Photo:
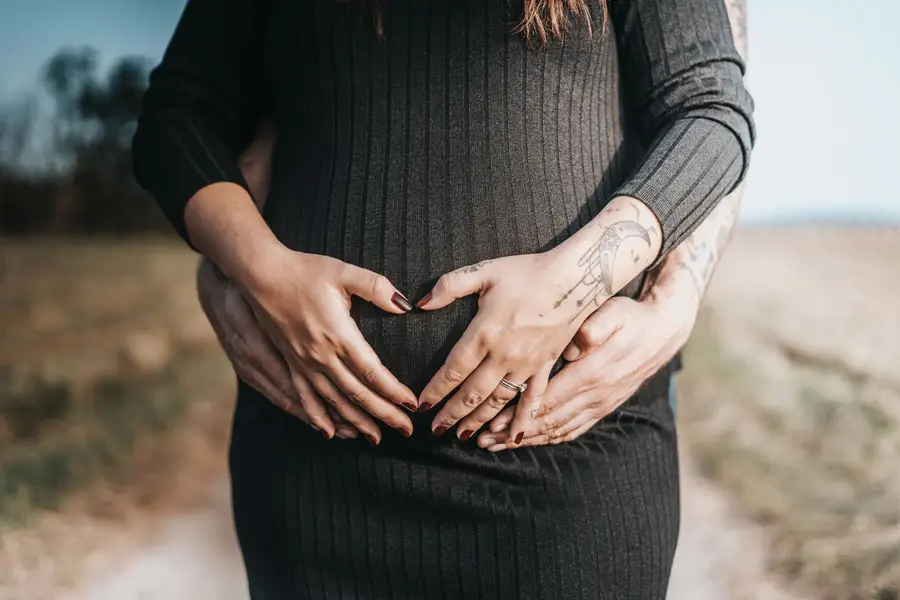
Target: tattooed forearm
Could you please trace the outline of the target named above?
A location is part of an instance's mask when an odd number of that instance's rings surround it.
[[[738,215],[742,191],[738,189],[723,200],[719,205],[701,225],[670,257],[671,263],[667,262],[663,268],[683,270],[690,276],[700,297],[705,293],[715,268],[727,245]]]

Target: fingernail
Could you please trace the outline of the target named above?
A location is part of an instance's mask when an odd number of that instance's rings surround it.
[[[404,311],[407,312],[412,310],[413,306],[405,296],[398,292],[395,292],[392,297],[392,303]]]
[[[524,432],[521,432],[517,434],[515,438],[515,444],[520,444],[524,436]]]
[[[434,429],[433,434],[438,437],[444,434],[449,428],[446,426],[441,425]]]
[[[485,448],[495,445],[497,440],[495,438],[487,437],[488,438],[480,439],[479,441],[479,445],[480,447]]]
[[[471,436],[474,432],[473,430],[465,430],[460,433],[460,439],[463,441],[467,441]]]
[[[332,436],[325,430],[321,430],[320,433],[322,433],[322,434],[325,439],[330,440]]]
[[[417,302],[416,305],[418,308],[422,308],[425,305],[431,300],[433,296],[433,292],[429,292]]]
[[[417,412],[422,413],[426,412],[432,408],[432,404],[428,403],[424,403],[418,407]]]
[[[399,429],[399,430],[402,435],[407,438],[411,437],[412,433],[412,429],[403,428]]]
[[[563,357],[569,361],[573,361],[577,359],[581,353],[579,348],[575,347],[574,348],[566,354],[568,355]]]
[[[369,443],[373,446],[377,446],[378,445],[378,441],[374,436],[370,434],[366,434],[365,436]]]
[[[401,405],[403,406],[408,410],[411,412],[417,412],[417,406],[414,404],[409,402],[405,402]]]

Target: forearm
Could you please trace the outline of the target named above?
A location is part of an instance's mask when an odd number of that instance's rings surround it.
[[[184,214],[186,229],[193,244],[201,254],[218,267],[224,275],[242,287],[247,287],[259,282],[265,275],[263,267],[273,255],[284,248],[267,225],[246,189],[231,183],[216,183],[202,188],[188,201]]]
[[[736,223],[743,194],[743,182],[730,195],[726,196],[690,236],[667,256],[657,269],[650,273],[645,289],[651,294],[667,296],[682,290],[694,297],[698,306],[708,286],[715,268],[729,242],[731,233]],[[748,53],[746,16],[747,10],[747,0],[724,0],[731,27],[736,49],[745,61]]]
[[[651,294],[657,287],[664,287],[668,292],[675,286],[694,297],[698,306],[705,293],[714,271],[730,240],[731,234],[736,223],[743,193],[743,183],[731,194],[722,200],[716,208],[686,240],[670,253],[659,267],[649,274],[648,284],[644,286]]]

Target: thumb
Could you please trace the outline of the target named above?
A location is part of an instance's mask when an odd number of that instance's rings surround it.
[[[564,351],[563,358],[569,361],[574,361],[585,356],[603,344],[617,331],[621,328],[620,303],[615,301],[617,299],[610,299],[603,306],[588,317],[576,333],[572,341]]]
[[[359,297],[389,312],[396,314],[402,314],[410,311],[413,307],[407,298],[395,288],[388,278],[383,275],[374,272],[351,264],[345,264],[339,282],[348,293]]]
[[[416,307],[425,310],[433,310],[442,308],[450,304],[455,300],[482,291],[487,280],[487,269],[483,267],[475,269],[474,265],[452,271],[441,276],[431,291],[418,301]]]

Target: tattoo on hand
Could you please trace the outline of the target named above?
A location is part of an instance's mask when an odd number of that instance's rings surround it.
[[[598,297],[606,298],[612,295],[613,273],[617,253],[624,240],[634,237],[638,237],[644,240],[650,248],[651,238],[646,228],[636,221],[624,220],[612,224],[604,229],[599,238],[579,259],[577,266],[583,270],[582,277],[555,303],[554,308],[558,308],[571,296],[576,293],[580,294],[574,305],[579,309],[571,318],[570,324],[593,302],[599,306]]]
[[[488,260],[484,260],[474,264],[463,267],[457,270],[457,272],[470,274],[479,271],[483,267],[493,262],[493,260],[489,259]]]

